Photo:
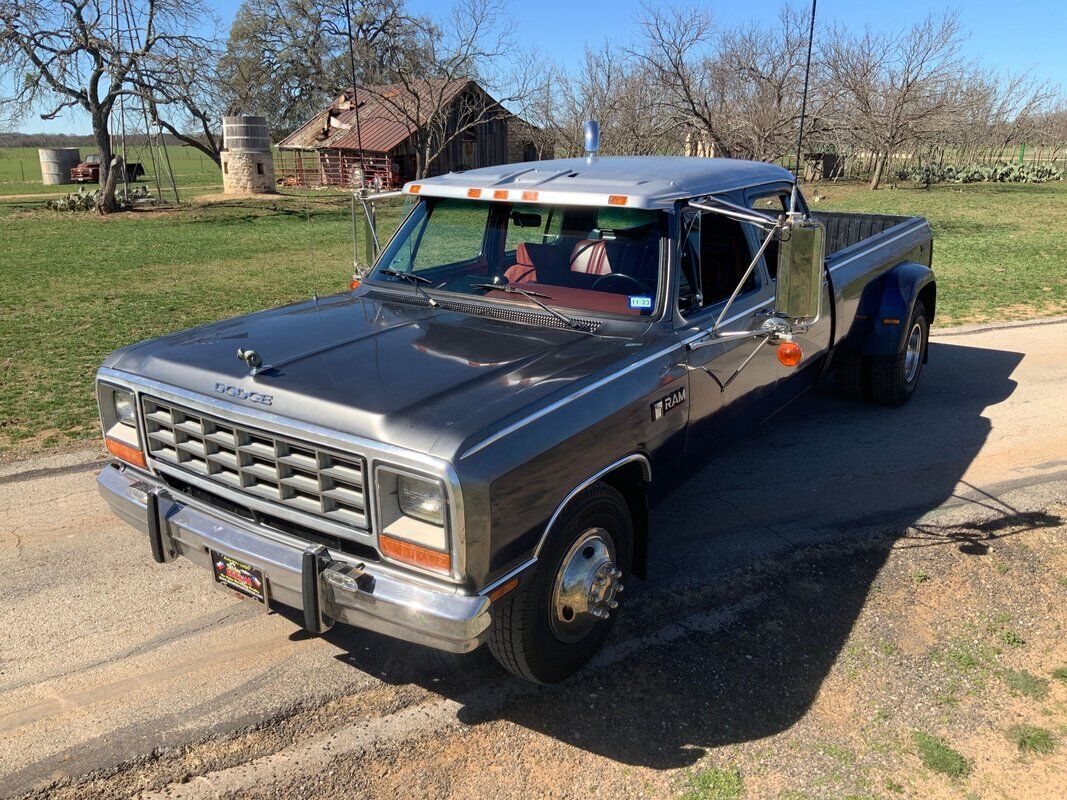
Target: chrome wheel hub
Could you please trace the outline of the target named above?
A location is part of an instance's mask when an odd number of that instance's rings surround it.
[[[616,567],[613,543],[607,532],[601,528],[590,528],[579,537],[565,555],[555,581],[551,602],[550,617],[552,632],[562,642],[574,642],[580,640],[600,621],[608,618],[611,611],[619,606],[616,595],[622,591],[622,572]]]
[[[905,358],[905,382],[910,383],[915,379],[922,361],[922,346],[923,342],[922,329],[920,323],[915,323],[909,333]]]

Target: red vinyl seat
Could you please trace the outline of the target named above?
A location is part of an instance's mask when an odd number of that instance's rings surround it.
[[[578,242],[571,253],[570,266],[570,271],[598,276],[611,274],[612,270],[606,244],[603,240],[593,240],[588,239]]]

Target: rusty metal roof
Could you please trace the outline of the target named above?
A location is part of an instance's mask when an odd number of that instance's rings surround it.
[[[407,91],[398,86],[358,87],[354,93],[350,90],[342,93],[327,107],[280,142],[278,147],[282,149],[329,149],[360,150],[359,142],[365,152],[388,152],[403,142],[416,131],[411,123],[416,113],[407,114],[395,107],[403,101],[403,92]],[[427,94],[441,92],[442,102],[449,103],[472,82],[467,79],[456,79],[442,88],[440,83],[427,87]],[[355,119],[358,108],[360,130],[357,138]],[[412,105],[417,98],[411,98]]]

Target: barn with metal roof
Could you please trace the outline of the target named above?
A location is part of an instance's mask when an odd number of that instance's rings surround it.
[[[536,128],[508,111],[471,79],[410,85],[368,86],[342,92],[333,102],[279,143],[281,181],[288,185],[358,187],[360,170],[365,168],[368,185],[390,189],[416,177],[420,166],[419,149],[433,153],[433,159],[421,172],[431,176],[450,172],[551,157],[537,150]]]

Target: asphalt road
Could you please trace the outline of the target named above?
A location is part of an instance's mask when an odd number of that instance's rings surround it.
[[[537,692],[506,677],[484,650],[463,657],[438,653],[352,629],[336,630],[321,639],[301,634],[295,615],[272,614],[213,585],[208,574],[182,561],[164,567],[152,563],[144,537],[114,520],[96,494],[94,472],[43,472],[31,465],[26,477],[0,477],[0,796],[16,796],[90,773],[125,776],[110,791],[135,791],[137,769],[164,761],[179,748],[200,742],[196,764],[185,757],[167,796],[206,796],[275,780],[287,770],[314,770],[338,753],[367,751],[422,733],[508,713],[509,704]],[[899,525],[934,539],[952,539],[959,519],[994,513],[1005,519],[1067,499],[1067,369],[1063,357],[1067,322],[935,336],[921,391],[904,409],[887,409],[841,399],[830,391],[814,392],[775,418],[759,434],[719,456],[654,512],[650,580],[627,593],[629,608],[612,645],[593,670],[633,661],[690,629],[720,626],[736,611],[707,605],[708,590],[745,565],[808,543],[843,541]],[[254,747],[245,738],[242,753],[211,746],[233,732],[260,726],[265,732]],[[663,764],[685,764],[682,749],[662,755]],[[640,759],[621,752],[605,752],[620,761]]]

